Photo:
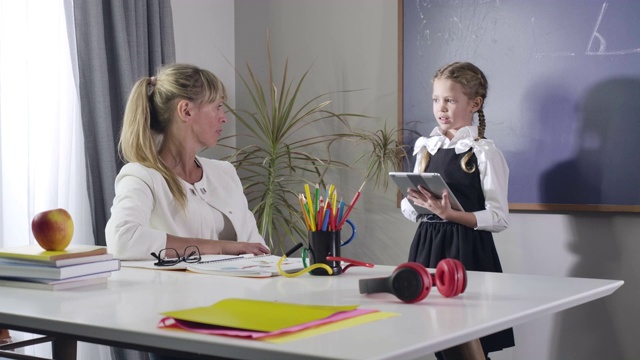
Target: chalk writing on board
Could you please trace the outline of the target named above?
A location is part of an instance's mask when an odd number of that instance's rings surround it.
[[[496,142],[504,154],[510,168],[509,199],[510,204],[562,206],[568,205],[567,209],[589,209],[593,206],[610,206],[617,211],[640,211],[640,187],[636,184],[640,176],[640,169],[637,165],[640,143],[633,139],[640,131],[640,123],[634,115],[640,113],[638,98],[640,90],[640,22],[640,0],[541,0],[405,0],[403,8],[403,78],[402,123],[404,128],[416,131],[404,134],[402,143],[412,146],[417,139],[417,134],[429,134],[434,125],[430,104],[431,78],[438,68],[451,61],[471,61],[480,67],[489,78],[492,86],[487,107],[488,138]],[[403,169],[411,171],[416,157],[408,157]]]
[[[415,3],[421,20],[420,29],[417,35],[416,42],[418,54],[421,56],[429,55],[425,52],[425,47],[431,44],[433,36],[441,37],[445,44],[451,45],[457,41],[460,41],[460,34],[469,29],[469,27],[474,28],[475,40],[470,44],[481,44],[478,40],[483,38],[488,28],[495,24],[489,24],[473,23],[478,19],[465,19],[465,21],[455,16],[450,17],[448,23],[445,28],[438,30],[433,33],[424,10],[440,2],[417,0]],[[617,50],[607,50],[607,43],[606,39],[599,30],[609,4],[608,2],[604,2],[601,7],[594,27],[589,40],[585,54],[588,55],[625,55],[629,54],[640,53],[640,47]],[[563,56],[575,56],[576,52],[568,51],[544,52],[537,51],[537,43],[534,43],[535,50],[534,53],[536,58]],[[480,0],[479,3],[485,5],[491,2],[497,7],[501,6],[500,1]],[[532,28],[535,28],[535,18],[531,17],[531,22]],[[450,1],[451,4],[458,4],[458,1]],[[537,41],[534,29],[534,41]],[[471,24],[468,24],[469,20],[471,20]]]
[[[603,17],[608,6],[608,2],[604,2],[599,15],[592,35],[587,48],[586,55],[622,55],[634,53],[640,53],[640,48],[620,50],[614,51],[606,51],[606,39],[597,31],[600,25]],[[593,43],[596,38],[599,40],[600,45],[597,51],[591,51]]]

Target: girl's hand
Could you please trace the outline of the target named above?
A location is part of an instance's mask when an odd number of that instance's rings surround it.
[[[477,226],[477,220],[475,214],[462,211],[458,211],[451,208],[448,194],[445,190],[442,199],[438,199],[421,186],[418,186],[419,191],[410,189],[407,198],[412,201],[418,206],[426,208],[444,220],[458,223],[475,229]]]
[[[452,211],[449,199],[448,192],[444,191],[442,199],[438,199],[423,187],[419,186],[417,191],[413,189],[409,189],[408,193],[409,193],[408,199],[415,203],[418,206],[424,207],[440,217],[445,220],[447,220],[447,215]]]

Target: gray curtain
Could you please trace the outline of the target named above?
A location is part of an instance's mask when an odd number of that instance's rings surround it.
[[[92,214],[93,230],[97,245],[106,245],[104,231],[114,196],[114,180],[123,163],[118,154],[117,146],[126,100],[135,81],[141,77],[153,75],[160,65],[175,62],[175,48],[170,0],[74,0],[73,6],[78,62],[78,81],[85,145],[88,192]],[[148,354],[131,350],[111,348],[113,359],[149,359]]]
[[[130,90],[137,79],[144,76],[151,76],[160,65],[175,62],[175,48],[170,0],[75,0],[73,6],[78,62],[78,83],[85,143],[88,191],[92,213],[93,230],[97,245],[105,245],[105,225],[110,216],[110,209],[114,196],[114,180],[123,163],[118,154],[117,146],[125,104]]]

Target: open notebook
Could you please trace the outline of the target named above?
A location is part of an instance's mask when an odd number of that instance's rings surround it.
[[[180,262],[176,264],[168,266],[157,266],[153,265],[158,261],[154,259],[155,260],[129,260],[121,261],[121,267],[129,267],[142,268],[156,270],[178,270],[183,271],[187,269],[188,263],[184,262]],[[207,262],[224,260],[240,258],[242,256],[231,255],[205,254],[201,256],[203,262]]]
[[[280,256],[269,254],[265,255],[246,257],[237,257],[226,259],[207,261],[203,261],[193,264],[188,264],[187,270],[192,272],[215,275],[249,277],[268,277],[280,275],[277,266]],[[301,258],[286,258],[281,265],[282,270],[289,273],[300,271],[304,268]]]

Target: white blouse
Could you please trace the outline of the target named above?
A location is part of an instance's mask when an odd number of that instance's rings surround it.
[[[432,155],[440,148],[446,149],[454,148],[457,154],[463,153],[472,148],[477,158],[481,184],[485,199],[485,210],[474,212],[477,222],[476,230],[482,230],[494,232],[500,232],[508,227],[508,201],[507,197],[508,189],[509,168],[501,151],[497,148],[492,140],[484,139],[474,140],[477,136],[477,126],[468,126],[458,130],[451,141],[441,132],[440,127],[435,127],[428,137],[421,137],[416,141],[413,153],[416,159],[415,173],[420,173],[422,169],[418,168],[427,151]],[[417,213],[406,198],[401,201],[401,210],[404,216],[410,220],[417,221]]]
[[[109,220],[105,230],[107,246],[114,255],[124,260],[151,259],[150,253],[158,251],[166,247],[167,234],[178,236],[219,240],[235,240],[243,242],[258,242],[264,244],[264,240],[258,231],[254,215],[249,209],[241,182],[233,165],[228,162],[208,159],[198,157],[197,159],[203,170],[203,178],[193,185],[182,181],[187,196],[185,209],[177,203],[160,173],[137,163],[128,163],[122,168],[115,181],[115,196]]]

